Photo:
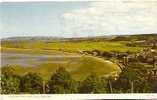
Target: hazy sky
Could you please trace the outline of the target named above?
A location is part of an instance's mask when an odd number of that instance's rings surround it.
[[[0,3],[0,12],[1,16],[0,21],[0,37],[25,36],[60,36],[64,37],[87,36],[93,36],[114,34],[140,34],[157,33],[157,2],[152,0],[144,1],[131,1],[117,0],[113,2],[110,1],[102,2],[50,2],[14,3]]]

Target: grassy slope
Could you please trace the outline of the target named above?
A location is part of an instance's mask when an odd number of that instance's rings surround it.
[[[72,61],[64,64],[56,64],[52,63],[42,64],[36,67],[26,67],[14,66],[15,72],[20,75],[22,75],[28,72],[36,72],[40,74],[38,75],[40,75],[46,80],[48,80],[50,77],[52,73],[54,73],[59,66],[65,67],[71,74],[74,79],[78,80],[82,80],[91,73],[94,72],[95,72],[99,75],[101,76],[102,75],[106,75],[111,73],[112,72],[116,71],[120,71],[119,67],[117,65],[110,62],[105,62],[103,59],[90,56],[84,56],[82,57],[76,61]]]
[[[75,70],[71,71],[72,74],[74,78],[84,79],[86,77],[84,76],[88,76],[90,73],[94,72],[101,76],[104,75],[110,74],[112,72],[116,71],[120,71],[119,67],[115,64],[114,64],[111,62],[106,61],[100,58],[93,57],[89,56],[81,58],[79,62],[77,64],[76,62],[77,68]]]

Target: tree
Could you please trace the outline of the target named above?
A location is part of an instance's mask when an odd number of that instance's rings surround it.
[[[122,69],[122,71],[119,76],[118,80],[114,83],[115,88],[122,90],[124,92],[134,92],[135,87],[134,86],[135,84],[133,83],[137,83],[138,79],[138,73],[132,68],[133,67],[129,65],[127,66],[126,67]]]
[[[157,93],[157,79],[153,82],[152,87],[152,89],[154,93]]]
[[[43,93],[43,86],[42,88],[43,80],[42,79],[38,74],[34,73],[28,73],[22,77],[21,82],[20,88],[22,92],[26,93],[37,94]]]
[[[16,94],[20,92],[20,87],[19,89],[20,83],[20,77],[14,74],[14,69],[12,67],[8,66],[4,67],[3,67],[1,71],[2,71],[1,76],[1,93],[4,94]]]
[[[113,83],[114,88],[116,88],[118,90],[122,90],[122,92],[127,92],[138,93],[149,92],[153,91],[151,89],[151,81],[150,83],[148,79],[149,75],[147,73],[147,68],[146,68],[142,65],[138,63],[130,63],[123,69],[122,70],[122,71],[119,76],[118,80]]]
[[[8,76],[15,75],[15,68],[14,70],[13,66],[8,65],[1,68],[1,73],[4,75]]]
[[[136,86],[136,91],[139,93],[151,93],[153,91],[151,87],[152,87],[151,84],[153,84],[148,81],[143,79],[144,80],[140,80],[142,81],[137,84],[136,84],[135,88]]]
[[[57,73],[54,73],[51,77],[50,81],[48,83],[49,89],[48,93],[75,93],[77,92],[77,88],[78,84],[75,80],[72,79],[70,73],[65,70],[65,68],[61,67],[55,72]]]
[[[105,84],[102,83],[104,83],[103,80],[102,80],[98,77],[97,76],[95,73],[93,73],[87,77],[82,83],[81,81],[80,88],[80,93],[102,93],[106,92],[105,89]]]

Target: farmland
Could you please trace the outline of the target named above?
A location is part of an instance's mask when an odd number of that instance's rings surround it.
[[[32,51],[35,50],[39,50],[40,53],[40,50],[48,50],[46,51],[51,52],[51,50],[62,50],[70,52],[77,52],[79,50],[88,50],[90,51],[96,49],[106,51],[115,51],[124,52],[129,51],[136,52],[142,49],[144,47],[128,47],[126,46],[126,42],[124,41],[119,41],[121,42],[117,41],[118,42],[112,41],[97,41],[99,42],[93,41],[87,41],[73,42],[67,41],[69,42],[49,42],[51,43],[43,42],[35,42],[31,43],[30,41],[30,43],[26,41],[26,42],[21,43],[21,42],[10,43],[4,44],[4,49],[11,48],[17,48],[12,50],[15,51],[17,50],[15,49],[19,50],[18,49],[22,51],[22,50],[31,49]],[[3,51],[3,48],[2,49]]]

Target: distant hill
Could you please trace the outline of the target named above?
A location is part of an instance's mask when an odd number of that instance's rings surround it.
[[[1,41],[48,41],[46,42],[50,41],[52,42],[52,41],[56,42],[54,41],[88,41],[86,40],[93,41],[101,41],[105,40],[118,41],[127,41],[134,40],[153,39],[157,38],[157,33],[152,33],[154,34],[146,34],[130,35],[119,35],[103,36],[87,37],[74,38],[70,38],[56,37],[39,36],[25,37],[13,37],[1,39]]]
[[[115,41],[125,41],[138,40],[136,41],[145,40],[149,40],[154,39],[152,40],[157,39],[157,33],[153,33],[155,34],[147,34],[133,35],[124,35],[114,36],[116,37],[110,40]]]

